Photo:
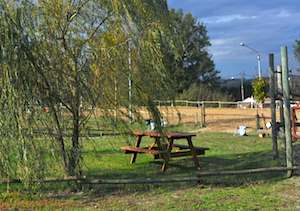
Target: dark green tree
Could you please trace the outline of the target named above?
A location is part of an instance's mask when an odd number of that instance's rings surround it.
[[[200,84],[200,83],[212,85],[214,86],[218,84],[219,76],[218,77],[219,71],[215,69],[215,65],[207,48],[211,46],[206,28],[203,23],[198,22],[197,17],[193,17],[191,13],[188,13],[184,15],[182,9],[175,11],[175,9],[170,9],[170,18],[169,22],[173,29],[171,37],[173,45],[176,46],[175,50],[169,45],[162,41],[163,60],[170,75],[174,82],[174,88],[177,93],[181,93],[186,90],[194,84]]]
[[[296,39],[295,41],[295,45],[294,43],[293,45],[294,51],[293,49],[294,57],[298,60],[296,61],[300,62],[300,40]],[[298,71],[300,70],[298,69],[297,69]]]
[[[233,86],[227,87],[229,86],[224,86],[220,87],[220,92],[225,94],[226,93],[232,96],[232,101],[241,101],[242,99],[241,88],[241,84]],[[254,92],[253,87],[251,82],[247,81],[246,80],[243,84],[244,92],[244,97],[246,98],[252,96]]]
[[[194,85],[189,88],[190,89],[185,90],[179,95],[179,99],[183,100],[200,101],[233,101],[233,96],[226,91],[224,91],[222,92],[219,88],[215,88],[208,85],[202,84],[194,84]]]

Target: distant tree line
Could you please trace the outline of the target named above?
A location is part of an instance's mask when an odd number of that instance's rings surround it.
[[[184,92],[178,95],[178,99],[184,100],[207,101],[230,101],[232,102],[241,101],[242,99],[241,84],[238,84],[234,86],[222,86],[218,85],[213,87],[206,84],[199,84],[201,85],[194,84],[193,86],[188,89],[183,91]],[[246,82],[243,84],[244,90],[244,96],[245,98],[249,97],[254,94],[253,93],[253,87],[251,83],[252,82]]]

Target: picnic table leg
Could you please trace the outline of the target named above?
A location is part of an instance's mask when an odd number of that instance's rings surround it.
[[[193,144],[191,140],[191,137],[187,137],[187,141],[189,145],[191,152],[192,155],[197,169],[199,170],[201,169],[199,163],[196,152],[195,151]]]
[[[162,171],[165,171],[167,168],[170,156],[171,151],[172,149],[173,143],[173,139],[171,139],[173,138],[169,139],[169,142],[167,147],[167,151],[166,155],[164,159],[164,163],[162,167]]]
[[[137,155],[137,152],[134,152],[132,156],[130,164],[134,163],[136,159]],[[135,147],[139,147],[139,146],[141,142],[142,136],[138,136],[135,146]]]

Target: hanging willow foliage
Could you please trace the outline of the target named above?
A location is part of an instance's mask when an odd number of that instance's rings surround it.
[[[19,93],[17,89],[15,89],[15,84],[13,84],[13,78],[12,73],[7,65],[4,65],[1,79],[0,118],[0,171],[1,179],[5,178],[8,183],[9,188],[9,180],[13,178],[21,178],[26,188],[30,187],[33,179],[39,179],[43,178],[44,160],[41,156],[43,156],[42,149],[39,141],[32,138],[32,128],[28,127],[30,123],[24,102],[22,97],[22,93]]]
[[[171,82],[162,62],[160,43],[161,38],[168,42],[169,26],[164,21],[168,16],[167,2],[163,0],[139,0],[135,1],[123,0],[118,1],[112,0],[99,1],[95,0],[73,1],[62,1],[58,0],[44,1],[10,1],[0,0],[0,58],[2,74],[1,79],[1,125],[0,172],[2,179],[8,180],[13,177],[21,178],[28,185],[33,178],[40,179],[52,163],[60,163],[58,170],[61,175],[76,175],[81,165],[81,144],[78,139],[84,131],[84,125],[96,109],[101,113],[103,127],[111,128],[129,132],[126,124],[130,118],[129,111],[135,114],[135,120],[139,121],[139,110],[134,105],[145,105],[159,128],[161,116],[153,100],[158,96],[170,100],[172,91],[170,87]],[[120,113],[127,114],[127,119],[121,119],[113,115]],[[132,96],[128,91],[128,81],[132,81]],[[89,112],[84,112],[83,106],[90,107]],[[63,113],[62,107],[66,108]]]

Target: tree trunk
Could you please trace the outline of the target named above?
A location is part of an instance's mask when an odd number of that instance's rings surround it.
[[[79,162],[80,153],[79,144],[79,120],[80,100],[79,87],[79,83],[78,72],[75,77],[76,83],[74,99],[74,103],[72,103],[73,126],[72,137],[72,146],[69,157],[69,175],[72,176],[76,175],[75,171],[77,166]],[[74,62],[76,61],[74,58]]]
[[[57,140],[59,144],[61,157],[62,161],[63,168],[66,174],[67,172],[67,166],[66,155],[64,142],[62,128],[61,128],[59,120],[53,104],[54,103],[50,103],[50,107],[52,111],[53,116],[57,126],[57,131],[58,135]]]
[[[75,172],[79,159],[80,155],[79,142],[79,115],[78,108],[73,114],[73,125],[72,144],[72,148],[70,152],[69,159],[69,175],[73,176],[77,174]]]

